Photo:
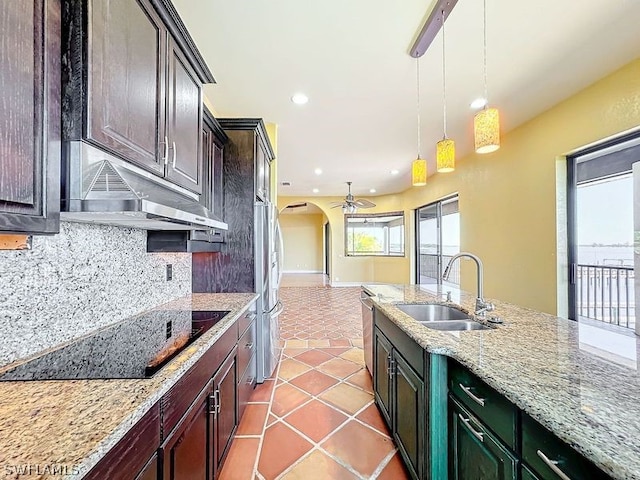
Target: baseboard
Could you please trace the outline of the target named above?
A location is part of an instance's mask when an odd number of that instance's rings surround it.
[[[282,273],[285,274],[320,274],[324,273],[323,271],[311,270],[283,270]]]
[[[331,287],[361,287],[364,283],[368,284],[372,282],[339,282],[331,281],[330,284]]]

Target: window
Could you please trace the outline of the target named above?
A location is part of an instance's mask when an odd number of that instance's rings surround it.
[[[640,162],[640,139],[637,135],[619,139],[590,148],[568,158],[568,212],[569,268],[569,318],[576,320],[589,319],[631,328],[635,327],[634,224],[634,185],[634,166]]]
[[[357,214],[345,215],[345,255],[350,256],[404,256],[404,215],[402,211],[376,214]]]
[[[443,271],[453,255],[460,252],[460,218],[458,204],[458,195],[416,209],[416,219],[417,273],[416,277],[419,284],[426,284],[431,283],[440,284]],[[449,283],[459,285],[459,262],[456,262],[453,266],[449,279]]]

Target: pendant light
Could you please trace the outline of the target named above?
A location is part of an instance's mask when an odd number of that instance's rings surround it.
[[[455,144],[453,140],[447,138],[446,129],[446,81],[445,76],[446,72],[445,55],[445,13],[443,9],[442,14],[442,41],[443,51],[442,55],[443,75],[443,139],[436,144],[436,152],[437,172],[444,173],[453,172],[455,168]]]
[[[420,136],[421,132],[420,119],[420,87],[419,64],[419,56],[416,60],[417,110],[417,158],[412,163],[412,186],[424,186],[427,182],[427,162],[420,157]]]
[[[500,149],[500,138],[499,113],[496,108],[488,108],[487,69],[487,38],[486,15],[486,0],[483,0],[484,53],[484,60],[483,64],[484,68],[484,85],[485,105],[483,109],[474,116],[474,135],[475,151],[480,154],[490,153]]]

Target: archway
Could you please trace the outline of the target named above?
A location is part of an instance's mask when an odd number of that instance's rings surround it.
[[[284,245],[283,264],[283,274],[300,274],[311,276],[324,277],[320,280],[324,284],[328,284],[332,269],[332,263],[331,254],[333,245],[331,239],[332,226],[328,215],[322,205],[309,200],[290,201],[281,207],[279,216]]]

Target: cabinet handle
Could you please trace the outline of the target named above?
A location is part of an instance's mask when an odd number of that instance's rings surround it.
[[[557,476],[563,480],[571,480],[570,477],[565,474],[558,466],[559,461],[549,459],[541,450],[537,450],[537,454],[542,460]]]
[[[172,156],[172,167],[175,171],[176,167],[176,145],[174,140],[172,143],[173,158]]]
[[[215,404],[216,406],[216,415],[220,413],[221,406],[220,403],[220,393],[219,389],[216,389],[214,393],[216,400]]]
[[[476,437],[480,442],[484,442],[483,435],[483,433],[477,431],[472,427],[470,423],[471,419],[469,418],[464,418],[462,414],[458,413],[458,415],[464,426],[468,429],[470,433]]]
[[[246,383],[247,385],[251,385],[253,383],[254,379],[254,377],[248,377]]]
[[[254,342],[248,342],[245,346],[245,348],[250,350],[251,349],[252,349],[254,344],[252,343]]]
[[[217,410],[215,392],[211,395],[209,397],[209,409],[208,413],[215,416],[217,412]]]
[[[478,397],[471,392],[471,387],[466,386],[461,383],[459,383],[460,388],[473,400],[478,404],[483,407],[485,406],[485,399]]]
[[[167,165],[168,163],[168,148],[169,150],[168,138],[166,135],[164,138],[164,152],[163,161],[164,165]]]

